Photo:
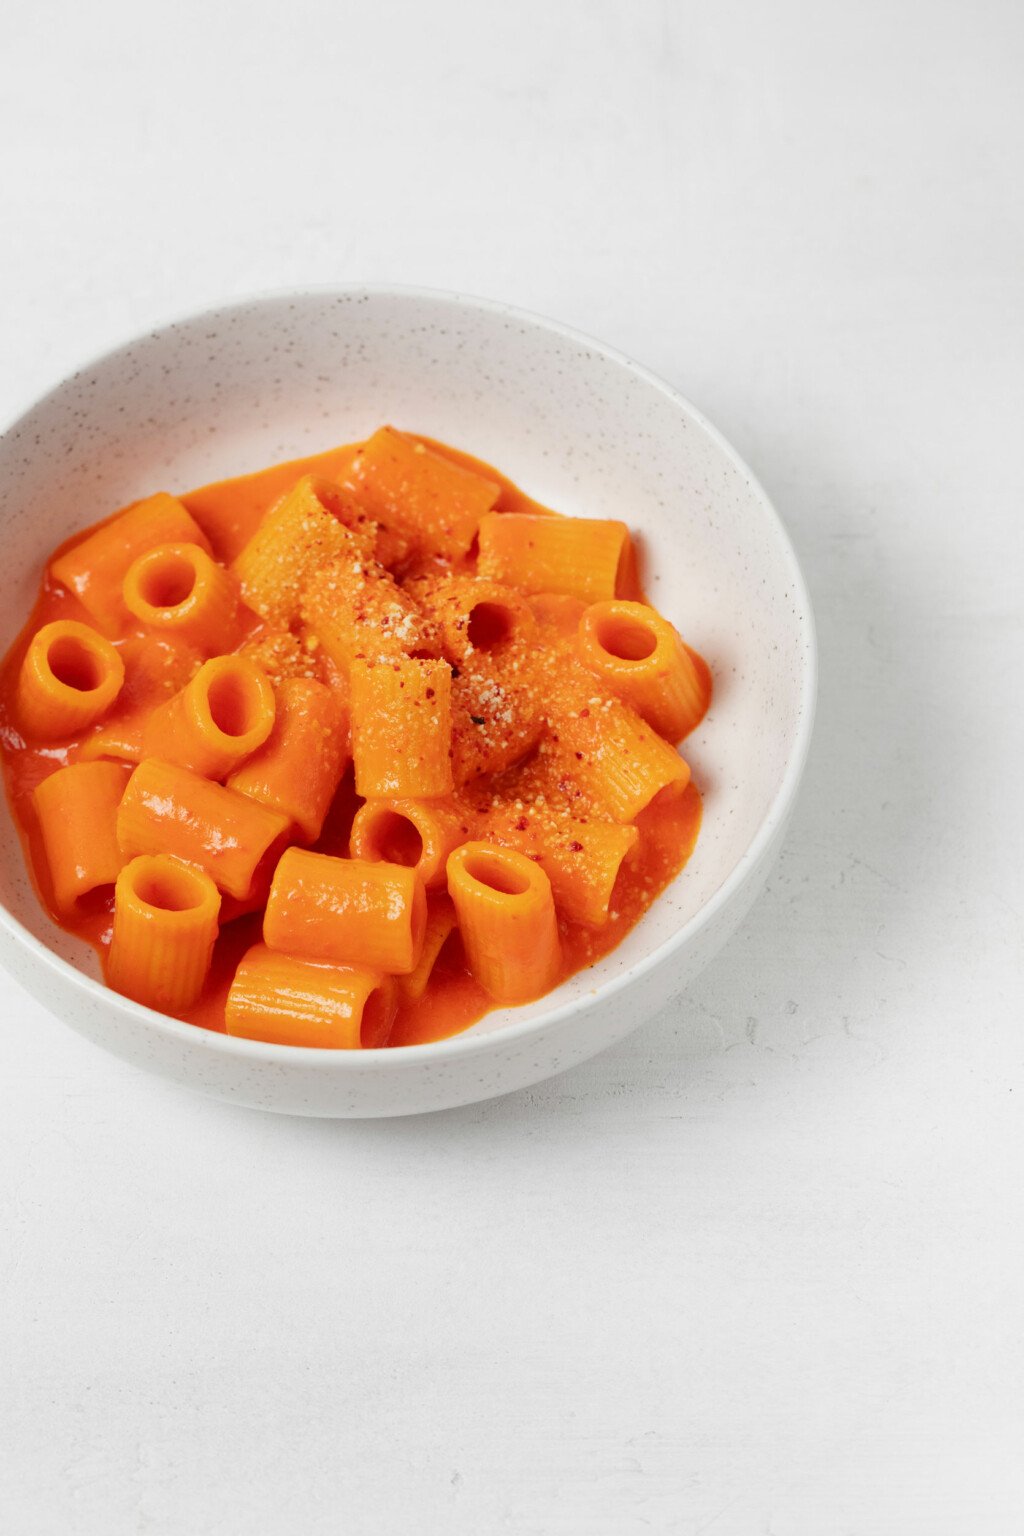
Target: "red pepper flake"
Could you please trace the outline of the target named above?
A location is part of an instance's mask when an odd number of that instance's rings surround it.
[[[568,850],[575,853],[583,850],[584,845],[578,841],[574,840],[568,844]]]
[[[526,816],[521,816],[515,824],[517,830],[523,832],[527,830],[529,825],[529,822]]]

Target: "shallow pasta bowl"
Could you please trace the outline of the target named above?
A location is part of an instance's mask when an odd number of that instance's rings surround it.
[[[160,488],[176,491],[364,437],[384,420],[453,444],[493,464],[540,501],[569,514],[623,518],[638,534],[650,598],[710,662],[717,684],[712,710],[683,748],[704,797],[704,824],[691,862],[617,950],[534,1005],[492,1012],[463,1034],[437,1043],[394,1050],[326,1051],[267,1045],[202,1030],[148,1010],[104,988],[91,950],[50,924],[32,889],[11,817],[0,812],[0,958],[25,989],[79,1032],[136,1065],[215,1096],[264,1109],[323,1116],[387,1116],[466,1104],[538,1082],[616,1042],[682,992],[737,927],[765,882],[792,810],[811,734],[816,669],[813,621],[806,590],[784,527],[752,475],[722,437],[677,393],[623,356],[557,324],[474,298],[406,289],[362,287],[267,296],[202,313],[141,337],[74,374],[23,415],[0,439],[0,506],[5,554],[0,576],[0,642],[5,650],[29,613],[44,560],[57,544],[116,508]]]

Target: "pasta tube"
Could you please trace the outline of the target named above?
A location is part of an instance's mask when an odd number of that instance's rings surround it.
[[[382,427],[363,446],[353,462],[353,482],[361,498],[381,523],[404,534],[413,546],[438,551],[449,557],[463,556],[470,547],[482,517],[496,503],[501,490],[497,483],[456,463],[390,427]]]
[[[445,885],[447,859],[450,852],[470,835],[467,817],[450,804],[405,799],[366,800],[357,812],[352,824],[350,851],[353,858],[371,861],[385,861],[414,869],[428,891]]]
[[[108,635],[118,635],[130,618],[123,596],[123,583],[126,572],[140,554],[161,544],[196,544],[208,552],[210,547],[201,529],[180,501],[165,493],[158,493],[123,511],[57,557],[50,566],[51,576],[76,596],[98,628]]]
[[[623,522],[527,513],[489,513],[480,522],[478,571],[481,576],[510,585],[530,594],[561,593],[577,597],[589,603],[617,596],[631,564],[631,544],[628,528]]]
[[[76,762],[116,759],[126,763],[138,764],[142,757],[142,738],[145,716],[139,712],[112,720],[84,738],[74,750],[73,757]]]
[[[588,606],[579,620],[578,649],[583,662],[621,699],[637,711],[660,736],[676,743],[694,728],[704,714],[708,702],[704,680],[673,626],[646,604],[613,600]]]
[[[516,1004],[535,999],[554,986],[560,966],[560,946],[550,880],[543,870],[523,853],[482,841],[472,841],[459,846],[448,859],[448,885],[471,971],[482,987],[499,1003]]]
[[[550,880],[556,908],[566,919],[593,927],[601,927],[608,921],[613,892],[622,866],[638,847],[639,833],[635,826],[602,821],[593,817],[577,820],[549,794],[542,804],[501,804],[484,812],[479,833],[486,840],[517,849],[540,866]]]
[[[273,728],[265,743],[227,779],[228,786],[255,799],[290,818],[306,841],[313,842],[319,837],[329,807],[348,760],[348,720],[335,692],[322,683],[297,677],[283,681],[276,691],[276,713]]]
[[[262,887],[289,830],[289,819],[258,802],[181,767],[148,757],[133,772],[118,811],[116,837],[126,858],[141,854],[167,854],[205,869],[222,892],[244,902]]]
[[[276,709],[274,691],[263,673],[250,661],[239,655],[228,655],[209,659],[183,689],[151,713],[143,731],[143,757],[157,757],[213,779],[222,779],[265,743],[274,725]]]
[[[164,544],[144,553],[135,560],[126,573],[123,584],[124,602],[130,613],[147,627],[160,633],[187,639],[207,654],[223,651],[234,624],[238,597],[237,585],[229,573],[197,544]]]
[[[86,625],[72,620],[57,620],[43,626],[31,639],[19,672],[16,701],[16,716],[20,728],[28,738],[54,740],[80,733],[107,713],[122,689],[125,667],[116,649],[104,637]]]
[[[271,948],[292,955],[335,963],[360,965],[389,974],[403,974],[414,970],[422,948],[426,915],[426,901],[422,882],[412,869],[394,864],[342,859],[292,847],[283,854],[274,873],[264,919],[264,940]]]
[[[220,897],[215,885],[207,873],[165,855],[135,857],[120,871],[115,888],[113,933],[107,965],[107,979],[112,988],[151,1008],[173,1014],[188,1008],[197,1000],[205,982],[218,929]]]
[[[395,658],[371,664],[362,660],[353,663],[350,673],[353,759],[357,794],[377,798],[439,798],[450,794],[453,787],[451,759],[452,719],[452,679],[448,662]]]
[[[429,611],[438,623],[441,650],[448,660],[461,666],[480,656],[500,655],[515,645],[526,647],[533,641],[537,626],[532,612],[524,597],[509,587],[470,576],[453,576],[441,579],[428,579],[411,583],[409,588],[421,607]]]
[[[542,742],[534,764],[529,765],[528,776],[545,778],[558,785],[562,796],[578,801],[576,814],[597,814],[615,822],[630,822],[662,791],[682,792],[690,778],[688,763],[630,707],[601,688],[596,678],[582,665],[577,655],[564,647],[554,678],[548,708],[549,739]]]
[[[361,966],[326,964],[279,953],[261,944],[250,949],[239,964],[227,998],[225,1018],[227,1034],[278,1044],[331,1049],[377,1048],[385,1045],[395,1016],[397,1000],[393,981]]]
[[[239,579],[245,603],[271,624],[285,630],[298,619],[303,588],[316,571],[343,555],[354,561],[373,559],[376,525],[361,512],[339,486],[316,476],[306,475],[266,513],[255,533],[235,559],[233,570]]]
[[[125,861],[116,838],[117,811],[131,771],[122,763],[100,761],[73,765],[59,769],[35,786],[33,802],[43,841],[55,909],[62,917],[73,913],[80,900],[95,889],[113,885]]]
[[[300,605],[303,622],[329,659],[345,677],[355,660],[399,659],[413,654],[437,654],[436,626],[396,584],[385,569],[376,563],[340,560],[318,570],[308,582]]]

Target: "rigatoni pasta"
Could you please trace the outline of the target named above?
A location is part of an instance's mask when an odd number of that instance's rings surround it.
[[[125,861],[117,839],[117,813],[130,773],[128,765],[112,761],[94,761],[62,767],[35,786],[33,801],[42,839],[55,910],[62,916],[73,914],[78,903],[88,895],[114,883]]]
[[[481,841],[464,842],[448,859],[448,887],[472,973],[492,999],[504,1004],[523,1003],[543,995],[554,983],[559,970],[560,950],[554,901],[550,881],[538,864],[519,852]]]
[[[687,763],[643,719],[614,699],[592,697],[592,701],[557,714],[553,720],[553,739],[549,750],[565,780],[582,785],[589,798],[614,822],[632,822],[661,792],[682,792],[691,777]]]
[[[361,966],[332,964],[285,955],[258,943],[247,952],[238,966],[224,1007],[227,1034],[274,1043],[324,1049],[378,1048],[385,1045],[397,1008],[396,988],[390,978]]]
[[[352,748],[357,793],[363,796],[432,799],[449,795],[453,788],[451,747],[452,733],[452,679],[450,667],[443,661],[402,657],[374,661],[354,660],[350,669]]]
[[[319,568],[304,587],[300,611],[307,635],[344,677],[355,661],[373,661],[439,653],[434,625],[384,567],[373,560],[353,559],[333,561]]]
[[[268,628],[259,629],[243,642],[238,653],[250,660],[275,684],[291,678],[305,678],[322,681],[322,669],[316,655],[319,644],[307,636],[304,640],[287,630]]]
[[[235,559],[234,569],[247,605],[271,625],[286,628],[297,619],[305,586],[315,573],[345,553],[355,560],[372,559],[376,540],[376,525],[353,505],[341,488],[319,477],[306,474],[265,516],[254,535]]]
[[[271,948],[312,959],[341,963],[360,963],[387,974],[400,975],[412,971],[418,961],[424,937],[426,902],[423,884],[414,870],[402,865],[339,858],[292,847],[282,855],[272,881],[263,925],[264,939]]]
[[[630,531],[618,520],[563,517],[535,504],[495,471],[443,445],[385,426],[365,442],[182,495],[160,494],[132,506],[56,553],[29,624],[8,655],[0,681],[0,746],[9,794],[44,901],[59,922],[100,949],[109,984],[126,996],[194,1023],[273,1046],[355,1050],[432,1041],[467,1025],[488,1009],[529,1002],[609,952],[686,862],[699,828],[701,802],[676,747],[708,710],[711,675],[667,619],[642,600]]]
[[[458,464],[390,427],[382,427],[362,447],[353,462],[352,481],[358,492],[384,525],[398,529],[414,548],[436,551],[449,558],[458,558],[468,552],[483,516],[497,501],[501,487],[493,480]]]
[[[275,692],[256,664],[241,655],[226,655],[210,659],[180,692],[152,712],[143,731],[142,756],[171,762],[209,778],[224,779],[268,740],[276,718]]]
[[[408,588],[420,608],[430,613],[438,629],[438,645],[445,658],[459,668],[483,658],[503,655],[513,647],[524,649],[532,643],[536,629],[536,620],[525,597],[510,587],[475,576],[429,577],[410,583]]]
[[[79,734],[106,715],[121,691],[124,679],[124,665],[119,653],[105,638],[87,625],[71,620],[58,620],[42,626],[31,638],[19,671],[14,723],[29,738],[50,741]]]
[[[217,936],[220,896],[213,881],[203,871],[166,855],[134,857],[119,873],[115,887],[113,928],[107,973],[110,986],[147,1006],[173,1014],[191,1006],[199,997],[208,974],[213,947]]]
[[[267,883],[278,852],[285,844],[290,824],[288,818],[251,798],[176,765],[146,757],[132,773],[118,810],[117,835],[122,853],[129,857],[139,854],[168,854],[205,870],[223,893],[245,902],[258,884]]]
[[[660,736],[673,743],[682,739],[701,720],[708,703],[705,684],[697,665],[672,625],[647,604],[618,600],[593,604],[584,611],[578,624],[578,648],[584,663],[625,703],[631,706]]]
[[[492,843],[517,849],[536,862],[548,875],[558,910],[573,922],[601,928],[609,919],[614,889],[624,864],[634,853],[640,840],[637,826],[606,821],[594,814],[585,814],[574,805],[569,787],[553,776],[538,800],[534,798],[528,806],[519,796],[488,807],[479,817],[480,835]]]
[[[54,580],[73,594],[94,624],[110,636],[118,636],[130,619],[123,595],[124,576],[139,555],[160,545],[181,543],[196,544],[209,552],[209,545],[204,533],[181,502],[166,493],[158,493],[129,507],[59,554],[49,567]]]
[[[470,836],[471,817],[467,807],[442,801],[392,798],[367,800],[356,813],[351,829],[350,851],[352,858],[403,864],[415,870],[428,891],[445,885],[447,857],[456,846]]]
[[[125,606],[138,623],[159,634],[175,634],[193,643],[208,656],[224,649],[235,624],[238,602],[237,582],[200,544],[161,544],[137,557],[125,574],[122,589]]]
[[[306,678],[284,678],[277,687],[273,728],[265,741],[227,780],[228,786],[288,816],[300,841],[313,843],[317,840],[349,755],[348,714],[335,692],[323,684]]]
[[[528,755],[544,735],[546,720],[545,682],[530,657],[514,656],[501,664],[491,657],[460,670],[452,685],[451,767],[453,783],[459,788],[508,769]]]
[[[562,593],[590,602],[616,597],[622,589],[630,568],[631,544],[628,526],[618,521],[493,512],[482,519],[479,529],[479,574],[528,593]]]
[[[137,764],[141,760],[143,731],[146,721],[146,716],[140,713],[133,715],[120,715],[109,724],[101,725],[83,738],[74,749],[75,762],[100,761],[111,759]]]

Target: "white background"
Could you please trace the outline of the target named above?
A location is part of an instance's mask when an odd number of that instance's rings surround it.
[[[777,876],[745,928],[678,1007],[590,1065],[508,1100],[402,1123],[317,1123],[273,1118],[194,1098],[105,1058],[6,984],[0,1045],[0,1526],[5,1536],[240,1536],[245,1533],[771,1536],[1017,1536],[1024,1526],[1022,1234],[1021,792],[1024,28],[1017,3],[463,3],[5,4],[0,11],[0,416],[7,417],[89,355],[167,316],[265,286],[367,278],[461,288],[550,313],[625,349],[678,385],[728,434],[765,482],[792,530],[817,606],[822,654],[820,720],[804,793]]]

